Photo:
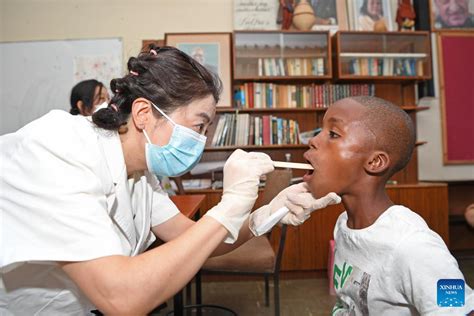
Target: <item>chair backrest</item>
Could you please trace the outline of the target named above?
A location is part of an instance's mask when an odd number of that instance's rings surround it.
[[[263,205],[270,203],[273,198],[281,191],[287,187],[291,184],[292,172],[290,169],[276,169],[267,175],[265,188],[262,194],[261,201]],[[280,238],[275,260],[275,272],[279,272],[281,265],[282,258],[286,239],[287,229],[287,225],[282,225],[280,234]]]
[[[261,201],[262,205],[268,204],[278,193],[287,187],[291,184],[292,172],[290,169],[275,169],[274,171],[266,175],[266,184],[264,189],[262,193]]]
[[[275,260],[275,272],[279,272],[280,270],[283,253],[285,245],[287,230],[287,226],[288,225],[284,224],[281,226],[280,239],[278,249]]]

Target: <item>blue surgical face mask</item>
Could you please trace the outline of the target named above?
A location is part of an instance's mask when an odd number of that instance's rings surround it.
[[[173,177],[182,175],[192,169],[199,161],[203,153],[206,141],[206,137],[187,127],[177,124],[167,115],[160,109],[156,105],[152,103],[153,106],[168,120],[173,124],[173,131],[170,139],[167,145],[163,146],[159,146],[152,143],[145,130],[143,132],[147,140],[146,149],[146,160],[149,171],[159,176],[166,176]]]

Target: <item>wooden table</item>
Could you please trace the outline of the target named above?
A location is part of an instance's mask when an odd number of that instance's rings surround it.
[[[195,195],[180,195],[170,196],[170,198],[180,211],[183,214],[189,218],[193,218],[197,214],[205,199],[207,195],[201,194]]]
[[[206,196],[202,194],[198,195],[180,195],[170,196],[170,198],[177,207],[183,214],[189,218],[192,218],[196,220],[199,218],[199,212],[200,208],[205,200]],[[174,295],[173,299],[174,311],[174,315],[180,316],[184,315],[184,310],[183,293],[181,289]]]

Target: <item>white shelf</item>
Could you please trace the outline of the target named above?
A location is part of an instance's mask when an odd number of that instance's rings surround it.
[[[423,58],[427,57],[427,54],[423,53],[340,53],[340,57],[348,57],[352,58],[357,57],[365,57],[392,58]]]

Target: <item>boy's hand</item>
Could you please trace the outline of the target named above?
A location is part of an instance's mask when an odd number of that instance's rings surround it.
[[[337,194],[331,193],[319,199],[315,199],[311,194],[306,183],[302,183],[293,185],[283,190],[267,205],[261,207],[250,215],[249,224],[249,228],[255,236],[263,234],[256,232],[256,228],[260,226],[266,220],[275,212],[279,209],[285,206],[289,209],[289,213],[284,216],[279,223],[297,226],[301,224],[310,217],[311,212],[317,209],[323,208],[329,205],[340,203],[341,199]]]

